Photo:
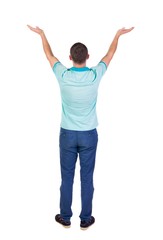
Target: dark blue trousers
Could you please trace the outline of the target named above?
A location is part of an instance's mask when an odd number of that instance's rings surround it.
[[[71,207],[72,203],[73,187],[75,168],[76,162],[79,155],[80,163],[80,169],[81,191],[81,212],[79,216],[81,220],[87,220],[91,217],[92,211],[92,204],[94,188],[93,183],[93,175],[95,164],[96,151],[98,139],[98,135],[96,129],[85,131],[80,131],[68,130],[61,128],[60,133],[60,137],[59,141],[60,145],[60,156],[61,176],[60,199],[60,213],[63,219],[68,220],[72,217],[72,211]]]

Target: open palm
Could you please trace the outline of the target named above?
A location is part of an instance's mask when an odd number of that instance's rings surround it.
[[[128,29],[124,28],[122,28],[117,31],[117,33],[119,36],[123,34],[127,33],[133,30],[135,28],[133,27],[132,27]]]
[[[35,28],[29,25],[26,26],[32,31],[38,34],[44,33],[43,32],[43,30],[38,27],[35,27]]]

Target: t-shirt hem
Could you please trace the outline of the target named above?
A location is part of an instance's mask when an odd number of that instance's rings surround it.
[[[83,127],[79,128],[71,127],[63,126],[61,123],[60,128],[62,128],[67,130],[76,131],[89,131],[97,128],[98,124],[94,126],[86,128],[81,128]]]

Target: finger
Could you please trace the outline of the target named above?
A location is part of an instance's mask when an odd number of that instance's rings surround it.
[[[124,33],[127,33],[133,30],[135,28],[133,27],[132,27],[128,29],[124,29]]]
[[[130,31],[134,29],[134,27],[132,27],[128,29]]]
[[[31,26],[27,24],[27,27],[30,28],[31,28]]]
[[[30,30],[34,30],[34,28],[32,27],[33,26],[27,25]]]

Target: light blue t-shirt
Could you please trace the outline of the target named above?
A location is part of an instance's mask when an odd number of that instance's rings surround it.
[[[72,130],[76,130],[80,131],[91,130],[97,127],[98,123],[96,111],[96,107],[98,90],[99,84],[102,77],[106,71],[107,67],[104,62],[100,62],[97,66],[90,68],[86,67],[80,68],[73,67],[68,69],[63,65],[59,62],[56,62],[53,67],[53,71],[58,81],[60,88],[62,103],[62,110],[61,127],[65,129]]]

